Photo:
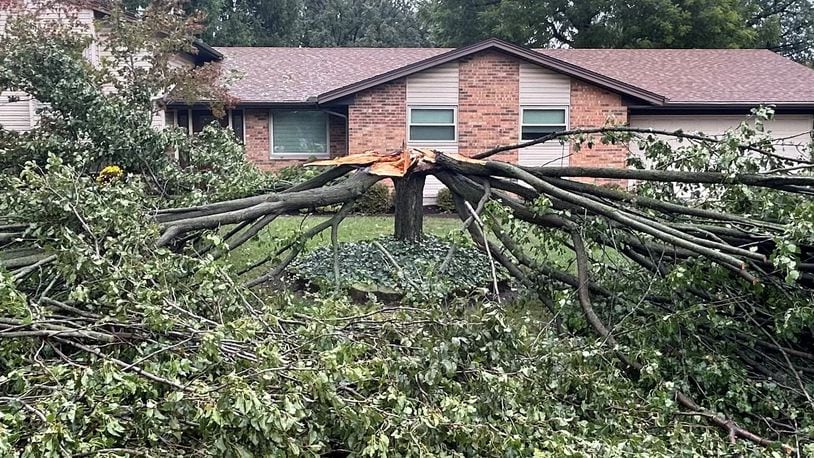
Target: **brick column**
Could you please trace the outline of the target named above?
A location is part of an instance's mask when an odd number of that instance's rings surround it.
[[[571,83],[570,129],[602,127],[608,125],[626,125],[628,121],[628,110],[620,95],[578,80],[573,79]],[[626,143],[614,145],[608,144],[596,143],[589,149],[583,144],[581,150],[572,154],[569,165],[575,166],[598,167],[612,167],[621,168],[625,167],[628,150]],[[625,185],[625,180],[587,179],[583,181],[605,184]]]
[[[348,107],[349,127],[349,149],[351,154],[356,154],[371,150],[384,153],[385,152],[400,150],[406,142],[406,79],[402,79],[380,85],[357,94],[353,104]]]
[[[501,145],[513,144],[519,142],[519,64],[516,59],[495,51],[485,51],[461,60],[459,70],[458,142],[460,153],[468,156]],[[494,159],[517,163],[517,150],[494,156]]]

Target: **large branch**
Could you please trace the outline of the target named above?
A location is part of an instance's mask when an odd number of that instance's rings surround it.
[[[347,202],[363,194],[374,184],[382,179],[383,177],[360,171],[344,181],[335,185],[297,191],[271,194],[263,196],[259,201],[242,199],[230,207],[227,203],[218,203],[218,212],[211,212],[206,208],[197,208],[192,212],[192,216],[180,218],[160,224],[164,232],[157,243],[158,246],[166,245],[178,236],[191,231],[206,229],[214,229],[223,226],[266,217],[300,209],[327,206]],[[201,211],[206,214],[200,216]]]
[[[686,133],[681,130],[672,131],[647,128],[639,128],[624,126],[607,126],[596,128],[582,128],[550,133],[536,139],[511,145],[499,146],[473,156],[474,159],[485,159],[500,153],[521,149],[553,141],[565,141],[572,138],[594,134],[608,134],[612,133],[627,134],[658,135],[667,137],[684,139],[712,144],[720,143],[724,140],[713,137],[697,134]],[[814,162],[806,160],[785,157],[752,144],[737,145],[740,150],[753,152],[762,155],[785,161],[812,165]]]

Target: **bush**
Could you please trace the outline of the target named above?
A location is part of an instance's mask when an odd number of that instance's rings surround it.
[[[392,210],[393,202],[391,192],[389,187],[381,183],[377,183],[371,187],[368,191],[357,200],[354,205],[354,212],[364,214],[379,214],[388,213]]]
[[[444,187],[438,191],[436,204],[440,211],[447,213],[452,213],[456,211],[453,197],[451,192],[448,188]]]

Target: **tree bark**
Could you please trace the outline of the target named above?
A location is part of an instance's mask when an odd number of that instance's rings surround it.
[[[395,212],[394,235],[397,240],[411,242],[420,242],[423,236],[423,192],[425,181],[425,174],[408,173],[404,178],[394,178],[395,190]]]

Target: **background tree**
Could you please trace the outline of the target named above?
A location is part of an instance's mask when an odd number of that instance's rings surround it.
[[[305,0],[299,26],[301,33],[300,44],[304,46],[371,46],[375,47],[426,46],[429,42],[424,24],[420,21],[413,0]]]
[[[200,14],[203,30],[200,36],[208,43],[215,46],[303,46],[320,47],[343,46],[427,46],[429,42],[424,25],[418,16],[418,10],[413,0],[191,0],[185,3],[184,10],[189,14]],[[147,5],[149,0],[129,0],[125,3],[130,10],[137,10]]]
[[[639,0],[632,2],[613,0],[592,0],[584,2],[573,2],[566,0],[511,0],[466,2],[458,0],[432,0],[424,4],[423,16],[430,22],[434,40],[441,45],[458,46],[491,36],[497,36],[525,46],[544,47],[559,46],[617,48],[718,48],[767,47],[802,61],[810,60],[811,36],[814,31],[812,4],[807,0],[718,0],[708,1],[686,0]]]

